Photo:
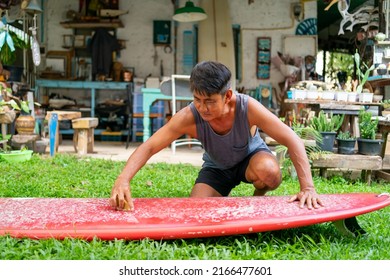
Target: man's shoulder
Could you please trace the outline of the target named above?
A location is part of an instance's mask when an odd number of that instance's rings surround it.
[[[185,121],[186,122],[182,124],[189,124],[194,123],[194,115],[193,111],[190,106],[191,105],[188,105],[180,110],[175,114],[176,118],[173,118],[181,122]]]

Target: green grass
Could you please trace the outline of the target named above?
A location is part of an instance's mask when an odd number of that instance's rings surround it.
[[[329,223],[286,230],[235,236],[162,241],[145,240],[135,241],[116,240],[112,241],[102,241],[97,239],[90,241],[75,239],[57,240],[53,239],[45,240],[17,239],[6,236],[0,237],[0,260],[48,260],[52,259],[69,260],[121,260],[125,259],[158,260],[180,259],[185,260],[250,260],[254,259],[275,260],[377,260],[390,259],[390,230],[389,224],[390,206],[382,210],[366,214],[358,217],[359,223],[370,234],[357,238],[349,238],[342,235]],[[42,158],[34,154],[32,160],[26,163],[10,164],[0,161],[0,197],[109,197],[112,185],[125,163],[98,159],[79,159],[73,156],[57,155],[53,158]],[[200,168],[186,165],[154,164],[145,166],[136,176],[132,182],[132,192],[134,197],[187,197]],[[390,192],[390,184],[383,181],[374,182],[369,186],[359,180],[353,181],[341,176],[336,176],[326,180],[315,176],[315,183],[319,193],[376,192],[374,193]],[[296,193],[299,187],[298,182],[285,175],[282,185],[269,195],[291,195]],[[248,184],[242,184],[233,190],[233,196],[247,196],[253,194],[253,187]]]

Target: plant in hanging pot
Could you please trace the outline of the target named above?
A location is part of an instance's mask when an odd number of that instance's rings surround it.
[[[17,66],[15,63],[18,54],[17,51],[19,49],[29,49],[30,47],[29,38],[22,32],[16,28],[7,24],[0,22],[0,61],[4,68],[10,72],[5,71],[1,72],[5,79],[3,80],[21,81],[21,77],[23,73],[23,66]]]
[[[378,127],[379,120],[377,117],[373,119],[372,117],[372,113],[364,110],[360,110],[359,113],[358,120],[359,124],[360,136],[357,140],[358,142],[358,153],[366,155],[380,155],[381,153],[383,141],[382,139],[376,139],[376,134]]]
[[[326,151],[333,152],[333,148],[337,132],[340,128],[344,120],[344,114],[336,115],[330,114],[329,118],[325,112],[321,110],[318,115],[312,118],[309,125],[316,130],[321,133],[322,137],[322,143],[317,143],[320,147],[322,151]]]
[[[354,154],[355,147],[356,143],[356,137],[352,136],[349,131],[344,131],[346,132],[339,132],[336,139],[337,141],[338,153],[341,154]]]

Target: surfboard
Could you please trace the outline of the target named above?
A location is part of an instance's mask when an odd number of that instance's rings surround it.
[[[236,75],[235,66],[234,43],[231,17],[229,5],[229,1],[225,0],[200,0],[200,5],[205,11],[207,15],[207,19],[199,22],[198,45],[198,57],[199,61],[212,60],[225,64],[230,70],[232,74],[232,87],[234,91],[236,87],[235,78]]]
[[[289,196],[239,197],[207,198],[134,198],[135,208],[134,212],[114,210],[109,204],[108,199],[102,198],[0,198],[0,235],[8,235],[12,237],[41,239],[52,238],[60,239],[69,238],[77,238],[90,240],[95,237],[103,240],[122,239],[137,240],[146,238],[158,240],[162,239],[193,238],[246,234],[307,226],[319,223],[338,221],[344,221],[363,214],[383,208],[390,205],[390,194],[357,193],[353,194],[342,194],[320,195],[326,206],[318,209],[299,208],[298,202],[288,203]]]

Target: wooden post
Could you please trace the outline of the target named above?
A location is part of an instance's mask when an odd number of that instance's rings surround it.
[[[54,114],[51,114],[49,122],[49,130],[50,148],[50,156],[54,156],[58,146],[58,116],[56,113],[52,113]]]

